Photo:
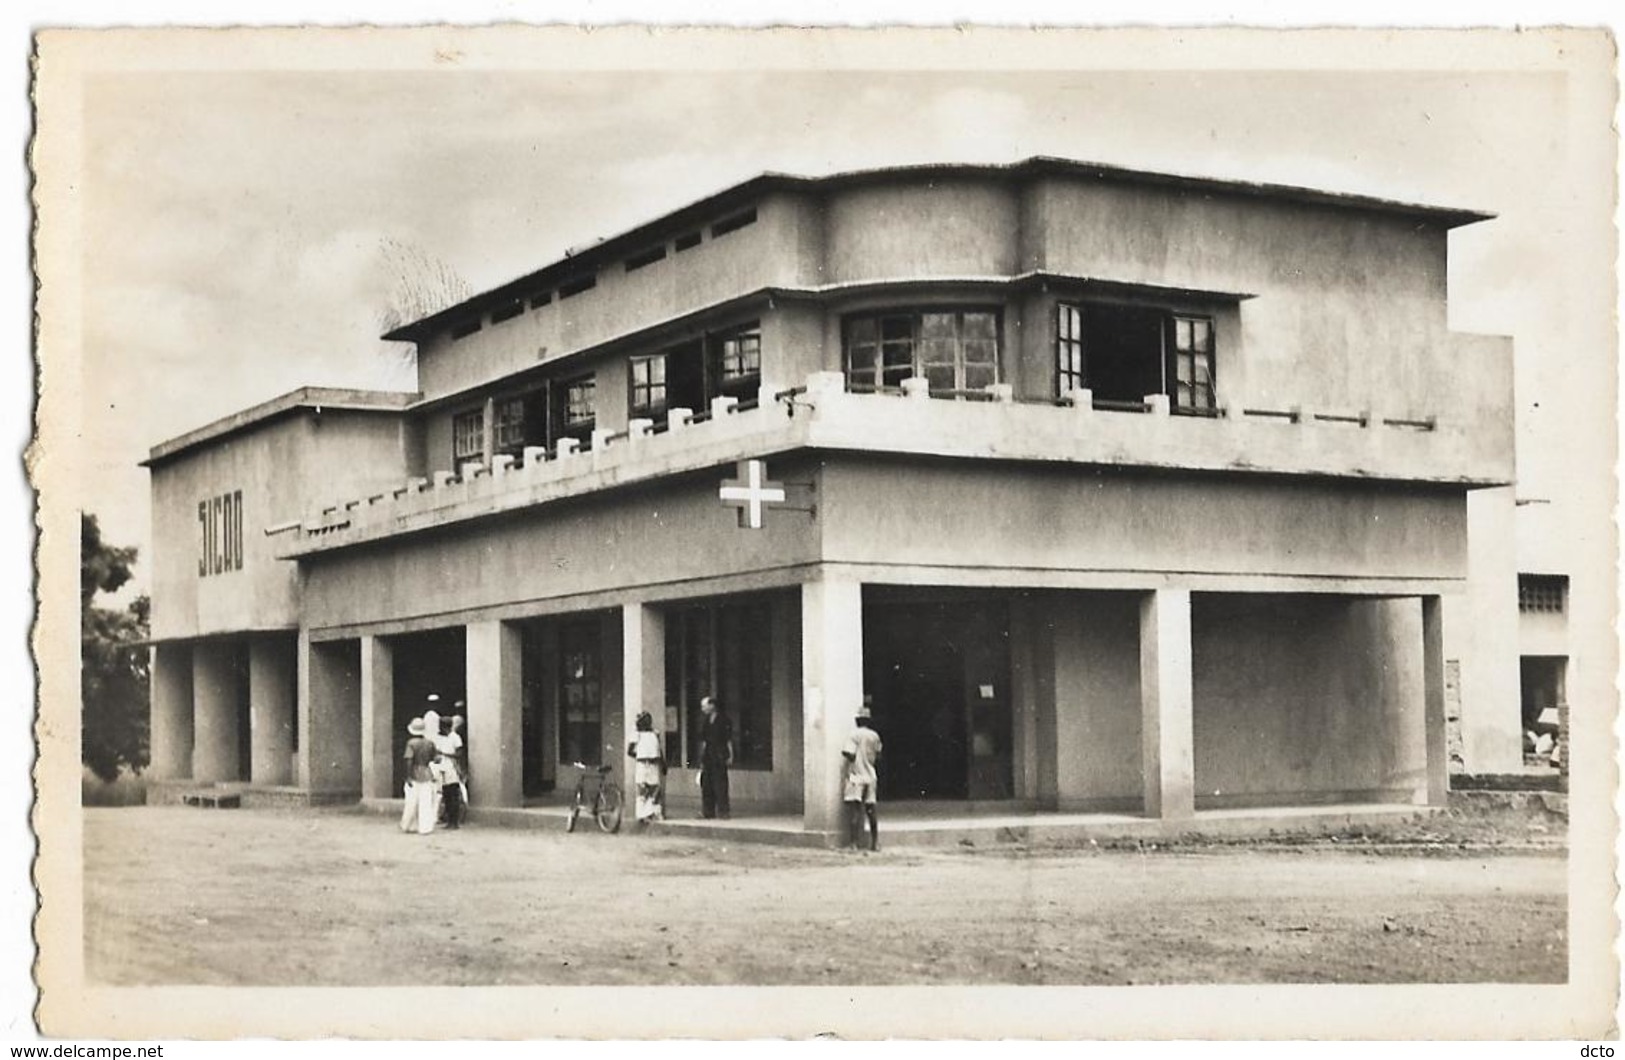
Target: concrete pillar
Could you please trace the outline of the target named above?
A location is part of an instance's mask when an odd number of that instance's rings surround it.
[[[1516,508],[1514,486],[1470,491],[1467,495],[1467,592],[1444,600],[1445,656],[1459,660],[1460,707],[1465,771],[1471,773],[1513,772],[1522,768],[1522,727],[1519,664],[1517,588],[1517,524],[1522,517]]]
[[[519,628],[500,621],[475,622],[466,627],[467,711],[467,740],[470,774],[470,801],[476,807],[516,807],[522,804],[522,708],[521,693],[522,643]]]
[[[802,668],[804,829],[839,835],[843,825],[842,793],[840,789],[841,749],[853,729],[856,710],[862,705],[863,683],[861,585],[855,581],[827,578],[802,585]]]
[[[312,792],[360,794],[361,786],[359,656],[357,641],[312,642],[307,631],[299,634],[298,703],[301,736],[297,757],[299,765],[299,785]]]
[[[664,624],[663,615],[653,607],[638,602],[622,606],[622,670],[623,738],[619,757],[629,821],[636,794],[632,773],[632,760],[624,756],[625,744],[634,738],[636,717],[641,711],[648,711],[656,720],[656,731],[664,735],[665,672]]]
[[[192,778],[200,782],[238,781],[239,777],[239,752],[238,675],[234,665],[234,652],[229,645],[219,642],[200,642],[193,646],[194,739],[192,769]]]
[[[292,783],[292,757],[295,702],[295,644],[291,637],[279,635],[255,637],[249,645],[249,685],[251,756],[251,780],[257,784],[286,785]]]
[[[376,636],[363,636],[360,643],[361,789],[363,798],[389,798],[402,795],[393,788],[395,732],[393,648],[389,640]]]
[[[1422,621],[1422,661],[1424,692],[1424,721],[1426,752],[1427,804],[1442,807],[1448,802],[1449,766],[1446,733],[1443,654],[1442,599],[1437,594],[1421,597]]]
[[[1343,674],[1343,699],[1335,706],[1340,715],[1328,738],[1333,748],[1344,747],[1341,757],[1356,760],[1370,753],[1379,766],[1374,785],[1387,799],[1403,793],[1414,803],[1426,801],[1428,778],[1425,717],[1426,711],[1421,617],[1416,598],[1350,597],[1345,604],[1346,620],[1339,627],[1343,636],[1337,663]],[[1372,725],[1365,720],[1374,709],[1378,724]]]
[[[1159,589],[1146,594],[1140,603],[1140,648],[1144,813],[1149,816],[1167,819],[1188,818],[1194,814],[1194,766],[1191,601],[1189,590]]]
[[[151,669],[150,762],[146,774],[156,780],[190,779],[192,773],[193,727],[193,665],[190,646],[181,644],[158,644],[152,648]]]

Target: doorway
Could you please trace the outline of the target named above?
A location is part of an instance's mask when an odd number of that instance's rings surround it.
[[[872,699],[874,726],[885,744],[879,791],[885,799],[999,800],[1013,797],[1013,732],[1009,687],[1008,608],[1000,601],[943,597],[936,599],[875,601],[863,608],[865,691]]]

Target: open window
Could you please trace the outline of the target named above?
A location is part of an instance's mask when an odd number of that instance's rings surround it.
[[[1057,394],[1062,395],[1079,388],[1090,388],[1097,406],[1140,405],[1148,395],[1167,394],[1174,412],[1199,415],[1216,409],[1213,318],[1152,307],[1105,303],[1061,303],[1057,306],[1056,337]]]

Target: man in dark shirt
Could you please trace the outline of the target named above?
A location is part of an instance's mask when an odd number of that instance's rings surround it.
[[[733,759],[733,737],[731,719],[720,710],[713,697],[707,696],[701,699],[701,707],[704,718],[700,745],[702,817],[726,819],[730,817],[728,769]]]

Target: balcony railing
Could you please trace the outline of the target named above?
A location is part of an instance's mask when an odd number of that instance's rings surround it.
[[[851,393],[841,373],[817,373],[797,388],[763,386],[753,400],[717,397],[706,410],[669,409],[663,422],[637,417],[623,431],[595,430],[585,446],[567,437],[551,448],[527,446],[518,456],[498,455],[490,465],[466,465],[461,472],[440,471],[370,495],[328,505],[305,518],[266,530],[279,536],[279,555],[291,558],[666,476],[726,466],[740,459],[804,449],[854,451],[1237,473],[1260,473],[1483,485],[1503,484],[1511,477],[1510,431],[1469,420],[1445,422],[1434,416],[1384,416],[1369,410],[1239,407],[1196,410],[1172,409],[1166,395],[1151,395],[1139,402],[1105,401],[1081,389],[1057,399],[1017,400],[1006,383],[969,394],[932,393],[923,378],[910,378],[894,392]]]

